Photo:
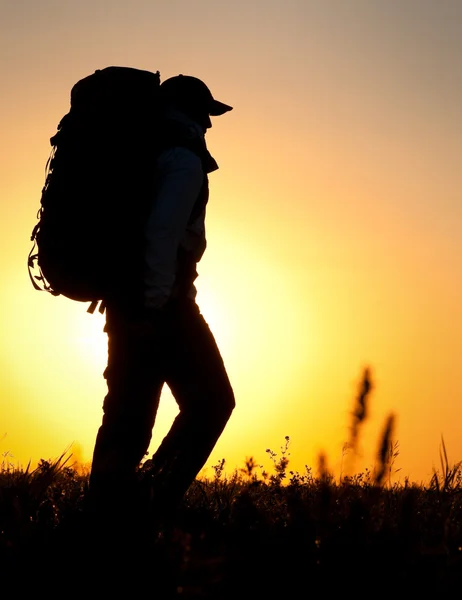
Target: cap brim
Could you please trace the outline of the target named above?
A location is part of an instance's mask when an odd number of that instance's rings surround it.
[[[219,116],[233,109],[233,107],[223,103],[216,100],[214,100],[211,106],[209,113],[212,116]]]

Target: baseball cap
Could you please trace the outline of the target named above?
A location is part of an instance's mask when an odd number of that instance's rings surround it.
[[[187,105],[196,108],[202,109],[206,108],[210,116],[218,116],[230,111],[233,107],[226,104],[215,99],[206,84],[201,80],[195,77],[180,74],[165,80],[161,85],[161,93],[168,102],[172,102],[180,105]]]

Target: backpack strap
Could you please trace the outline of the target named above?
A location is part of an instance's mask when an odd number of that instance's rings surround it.
[[[105,311],[106,307],[106,301],[104,300],[98,301],[100,300],[93,300],[88,308],[86,312],[91,314],[95,314],[94,313],[98,305],[99,303],[100,305],[98,310],[102,315]]]

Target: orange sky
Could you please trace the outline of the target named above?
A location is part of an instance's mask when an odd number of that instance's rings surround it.
[[[2,293],[0,297],[0,441],[0,453],[11,452],[20,463],[58,456],[72,442],[83,461],[90,459],[104,394],[105,341],[102,317],[85,314],[86,306],[33,291],[25,265],[49,151],[49,139],[69,105],[70,87],[80,78],[111,63],[160,71],[163,79],[181,72],[204,78],[219,99],[234,106],[234,112],[215,119],[207,141],[221,168],[211,176],[211,198],[208,214],[208,249],[199,267],[199,303],[218,340],[236,392],[237,407],[208,464],[225,457],[230,469],[242,466],[246,455],[269,467],[265,448],[278,452],[286,434],[291,437],[291,468],[302,471],[305,464],[315,465],[318,451],[326,451],[330,466],[339,469],[343,443],[348,440],[349,414],[363,367],[371,365],[375,386],[361,444],[363,466],[373,466],[378,435],[389,412],[397,413],[398,466],[414,480],[427,480],[439,462],[439,443],[443,433],[450,460],[462,459],[462,268],[461,235],[462,78],[460,69],[462,6],[457,0],[283,0],[236,0],[232,3],[176,0],[166,3],[143,1],[2,0],[0,24],[1,107],[0,187],[3,216],[0,222]],[[176,412],[174,401],[166,392],[153,437],[152,450],[166,432]]]

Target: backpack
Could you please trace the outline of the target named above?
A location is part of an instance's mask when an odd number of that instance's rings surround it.
[[[45,183],[42,192],[37,223],[32,231],[31,240],[34,244],[28,258],[29,274],[34,288],[82,302],[91,302],[87,312],[94,312],[99,302],[102,313],[106,299],[122,294],[128,286],[141,286],[142,276],[143,228],[147,218],[155,180],[154,165],[158,149],[156,136],[159,119],[160,74],[128,67],[109,66],[76,82],[71,91],[69,112],[61,119],[56,133],[50,140],[52,151],[47,163]]]

